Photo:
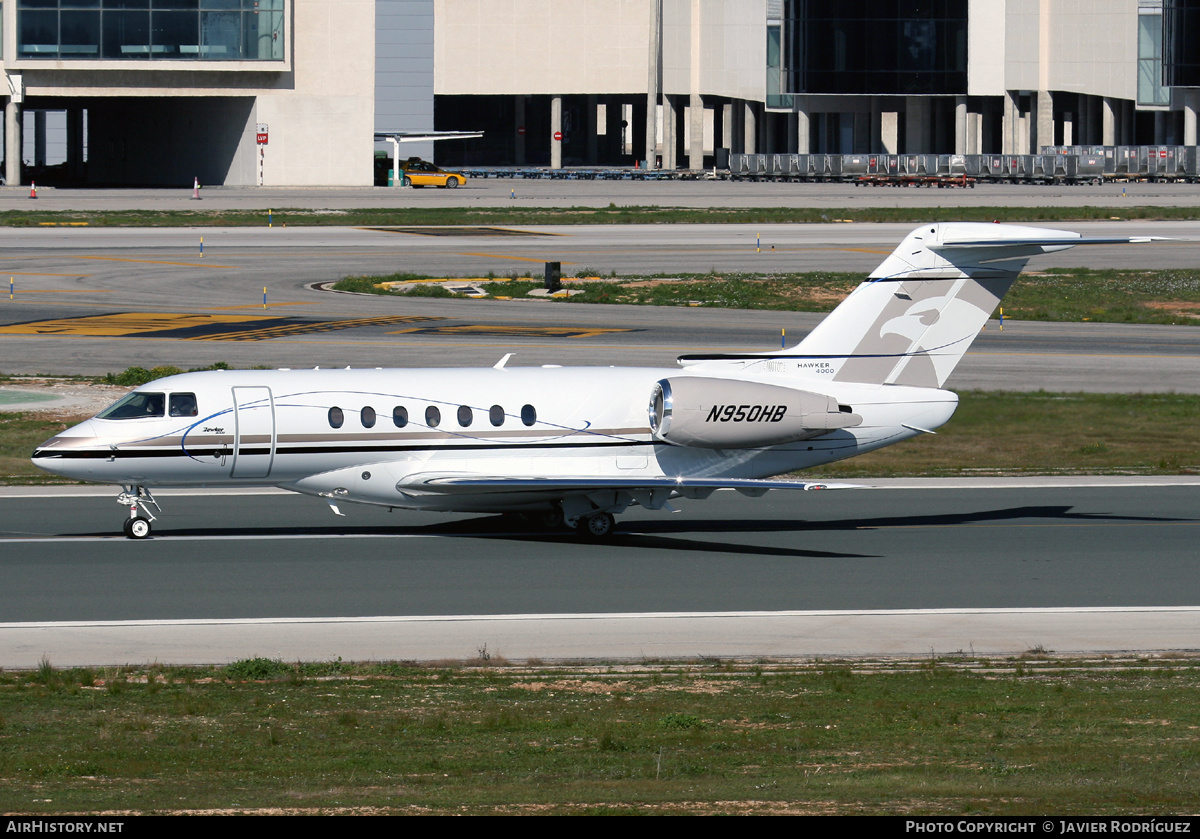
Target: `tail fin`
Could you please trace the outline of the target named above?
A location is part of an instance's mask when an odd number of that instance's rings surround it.
[[[982,223],[943,223],[925,225],[911,232],[885,261],[796,347],[773,355],[819,359],[836,369],[834,381],[942,387],[1030,257],[1062,250],[1078,245],[1147,242],[1152,238],[1083,238],[1077,233],[1040,228]]]

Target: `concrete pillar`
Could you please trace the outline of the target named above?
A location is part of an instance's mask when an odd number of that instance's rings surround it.
[[[550,153],[550,169],[562,169],[562,140],[555,139],[556,135],[561,137],[562,125],[562,96],[552,96],[551,102],[550,125],[549,129]]]
[[[889,154],[899,154],[898,145],[899,113],[894,111],[883,111],[880,115],[880,138],[882,153]]]
[[[1074,116],[1073,112],[1064,112],[1062,124],[1062,145],[1067,146],[1075,145]]]
[[[649,50],[645,135],[646,160],[645,164],[647,169],[656,169],[656,151],[658,132],[658,108],[660,103],[662,82],[663,38],[663,0],[656,0],[653,4]]]
[[[796,97],[797,108],[795,125],[796,139],[795,149],[797,154],[810,154],[811,130],[809,104],[807,97]]]
[[[954,154],[968,154],[970,146],[968,122],[967,97],[958,95],[955,99],[955,129]]]
[[[678,122],[672,95],[664,95],[662,105],[662,141],[661,152],[663,169],[670,170],[677,168],[676,158]]]
[[[1054,145],[1055,135],[1055,130],[1053,114],[1053,97],[1051,92],[1047,90],[1039,90],[1036,94],[1036,125],[1035,132],[1029,153],[1035,154],[1040,152],[1040,147],[1046,145]]]
[[[1002,139],[1001,154],[1018,154],[1018,139],[1019,107],[1018,96],[1015,91],[1006,91],[1003,100],[1003,112],[1001,133]]]
[[[978,112],[969,112],[967,115],[967,121],[966,154],[983,154],[983,144],[984,122],[983,114]]]
[[[720,146],[733,152],[734,150],[734,107],[732,102],[725,101],[719,110],[720,116]]]
[[[750,101],[744,101],[743,112],[744,126],[744,144],[745,152],[749,154],[758,153],[758,118],[757,103]]]
[[[1194,89],[1184,90],[1183,99],[1183,145],[1197,145],[1197,112],[1200,108],[1200,92]]]
[[[1110,97],[1103,97],[1101,106],[1102,110],[1102,145],[1117,145],[1117,124],[1119,104],[1116,100]]]
[[[5,177],[7,185],[19,185],[21,181],[23,129],[22,106],[11,95],[5,107]]]
[[[692,92],[689,97],[688,116],[688,168],[692,170],[700,170],[704,168],[704,132],[705,110],[702,96],[698,93]]]

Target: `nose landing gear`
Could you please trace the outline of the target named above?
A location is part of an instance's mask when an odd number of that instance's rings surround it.
[[[136,486],[124,486],[117,499],[118,503],[129,508],[129,517],[124,521],[123,529],[126,536],[132,539],[145,539],[151,535],[151,524],[156,518],[149,508],[152,506],[161,513],[161,508],[147,487]]]

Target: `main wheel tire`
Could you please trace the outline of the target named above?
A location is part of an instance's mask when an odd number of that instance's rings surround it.
[[[410,177],[404,176],[401,181],[401,187],[411,187],[412,183]]]
[[[598,512],[579,519],[577,529],[578,534],[585,540],[598,540],[608,538],[612,533],[615,527],[615,520],[612,514],[605,512]]]
[[[448,188],[457,188],[460,184],[459,178],[452,177],[447,179],[445,186]]]
[[[126,528],[126,533],[129,538],[134,539],[145,539],[151,534],[151,523],[147,518],[140,516],[127,519]]]

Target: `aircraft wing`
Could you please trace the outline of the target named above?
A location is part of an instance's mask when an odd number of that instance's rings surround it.
[[[585,494],[595,491],[627,491],[632,493],[670,490],[682,495],[703,497],[719,489],[732,489],[751,496],[759,496],[772,489],[811,491],[815,490],[864,488],[858,485],[812,481],[721,478],[621,477],[600,476],[567,478],[557,477],[512,477],[421,473],[410,476],[403,486],[417,492],[442,493],[491,492],[560,492]]]

